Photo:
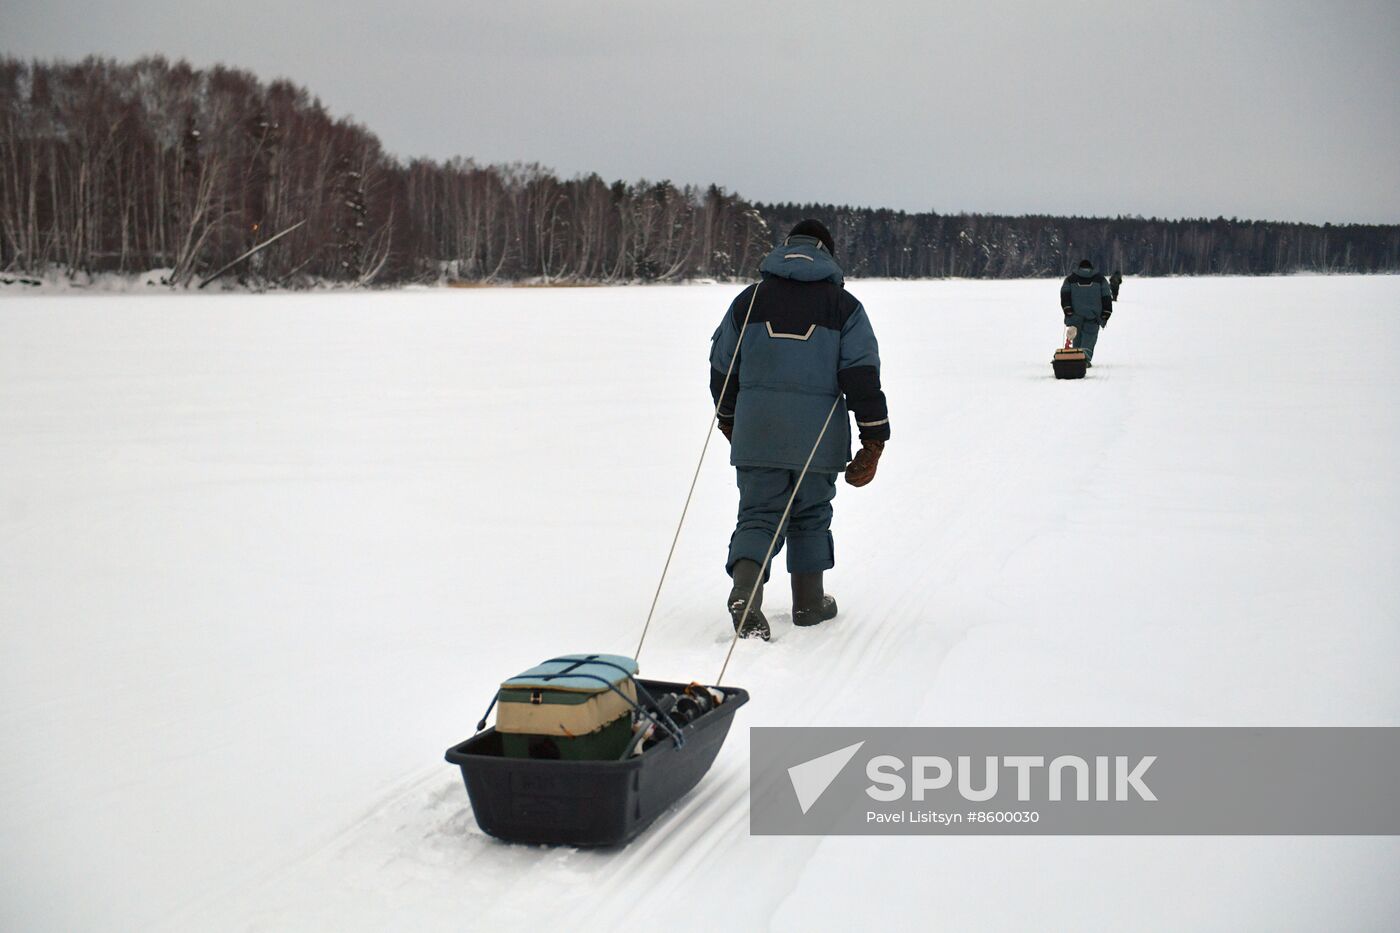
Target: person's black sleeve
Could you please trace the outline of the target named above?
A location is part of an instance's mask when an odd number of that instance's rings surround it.
[[[886,399],[881,387],[878,345],[872,326],[864,309],[854,298],[848,295],[845,299],[853,305],[851,312],[843,324],[837,375],[839,387],[846,398],[848,408],[855,416],[861,440],[886,441],[890,436],[890,426]]]
[[[841,370],[838,374],[838,381],[850,409],[855,416],[860,438],[866,440],[887,441],[891,435],[886,398],[881,388],[879,373],[877,366],[861,365]]]
[[[739,389],[739,361],[736,361],[727,387],[724,386],[725,378],[725,372],[712,367],[710,381],[712,400],[718,409],[717,415],[719,422],[732,423]],[[721,392],[723,388],[723,399],[721,399]]]

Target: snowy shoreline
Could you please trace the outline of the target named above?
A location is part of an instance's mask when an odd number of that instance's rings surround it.
[[[232,280],[215,282],[205,289],[169,286],[165,280],[171,270],[157,269],[133,274],[103,273],[92,276],[56,271],[38,277],[24,273],[0,273],[0,299],[20,296],[95,295],[185,296],[229,294],[243,296],[342,293],[347,294],[386,293],[449,290],[660,288],[730,285],[741,288],[749,279],[719,280],[704,278],[667,282],[517,281],[412,283],[364,287],[329,281],[312,281],[295,287],[242,285]],[[1371,273],[1299,271],[1287,273],[1252,275],[1217,273],[1203,275],[1127,276],[1128,283],[1151,280],[1299,279],[1318,278],[1390,278],[1400,273],[1375,272]],[[909,284],[946,283],[1007,283],[1057,281],[1064,276],[1048,275],[1039,277],[995,279],[939,278],[848,278],[847,283],[852,288],[871,283]]]

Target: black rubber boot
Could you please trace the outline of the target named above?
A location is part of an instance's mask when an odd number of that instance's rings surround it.
[[[760,565],[752,560],[739,559],[732,569],[733,587],[729,595],[728,607],[734,627],[737,631],[743,619],[743,630],[738,633],[744,638],[759,637],[766,641],[771,638],[771,628],[761,611],[762,599],[762,586],[760,582]],[[745,618],[745,609],[751,593],[753,593],[753,603]]]
[[[793,601],[792,617],[794,625],[804,627],[816,625],[829,620],[836,616],[838,609],[836,602],[832,596],[825,594],[822,579],[824,574],[820,571],[812,573],[792,573],[791,578]]]

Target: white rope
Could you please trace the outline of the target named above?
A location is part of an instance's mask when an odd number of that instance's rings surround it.
[[[663,567],[634,657],[638,661],[662,590],[693,495],[713,431],[719,415],[752,311],[760,283],[756,283],[754,287],[746,314],[738,332],[738,337],[712,417],[707,427],[704,443],[682,510],[665,563]]]
[[[842,396],[838,393],[797,479],[759,570],[758,576],[746,602],[745,608],[728,648],[723,665],[714,685],[718,687],[722,682],[729,662],[758,592],[761,587],[778,540],[781,536],[801,484],[808,470]]]

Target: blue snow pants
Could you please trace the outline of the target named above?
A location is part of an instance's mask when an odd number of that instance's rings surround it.
[[[737,527],[731,538],[726,568],[731,574],[734,564],[743,558],[762,564],[799,473],[795,470],[740,466],[736,468],[740,498]],[[834,545],[830,530],[838,474],[808,472],[802,480],[783,534],[779,534],[773,556],[787,543],[787,566],[790,573],[821,572],[834,567]],[[771,571],[771,562],[765,573],[765,582]]]
[[[1077,316],[1070,317],[1069,323],[1077,328],[1077,334],[1073,344],[1074,348],[1081,348],[1085,350],[1088,361],[1092,362],[1094,349],[1099,335],[1100,326],[1097,319],[1085,319]]]

